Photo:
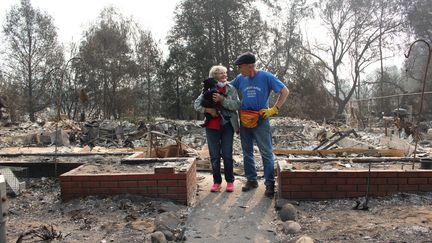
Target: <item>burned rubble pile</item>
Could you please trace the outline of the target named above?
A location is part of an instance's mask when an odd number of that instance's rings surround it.
[[[191,208],[165,200],[128,195],[105,197],[90,196],[65,202],[61,201],[61,194],[58,180],[46,177],[40,178],[25,178],[27,186],[19,195],[11,198],[8,220],[8,239],[14,241],[31,242],[37,240],[63,240],[69,242],[88,242],[98,238],[105,242],[135,241],[139,238],[145,242],[160,240],[179,241],[183,239],[184,226]],[[150,122],[140,122],[136,124],[126,121],[96,121],[81,123],[65,120],[58,122],[23,123],[2,128],[0,139],[2,160],[7,161],[71,162],[88,165],[82,168],[92,173],[140,171],[151,171],[155,164],[122,165],[122,158],[139,152],[152,157],[165,157],[170,155],[155,149],[180,144],[184,156],[197,157],[197,170],[209,171],[209,158],[206,144],[205,131],[200,125],[201,121],[176,121],[160,118]],[[325,170],[367,169],[368,163],[355,163],[363,158],[392,156],[412,158],[414,150],[414,138],[394,127],[384,127],[382,122],[361,131],[346,125],[325,123],[291,118],[273,118],[271,122],[275,157],[276,161],[284,161],[290,165],[292,169]],[[279,218],[275,220],[275,232],[281,243],[293,239],[303,234],[308,234],[315,237],[320,230],[314,225],[316,220],[325,222],[328,230],[331,220],[343,220],[342,214],[352,207],[353,200],[340,200],[302,203],[286,200],[281,202],[276,200],[277,207],[292,203],[296,209],[295,217],[283,221],[279,213]],[[390,197],[370,200],[376,213],[383,212],[383,221],[395,213],[385,207],[393,206],[405,210],[412,204],[416,204],[418,214],[429,205],[431,194],[421,195],[400,193]],[[427,123],[415,151],[417,157],[431,156],[432,125]],[[331,230],[321,238],[329,241],[350,240],[393,240],[397,234],[386,237],[368,234],[362,231],[363,236],[352,238],[332,235],[336,230]],[[394,226],[411,240],[432,233],[432,229],[425,226],[414,227],[410,225],[404,227],[401,223]],[[234,145],[235,173],[243,176],[242,151],[238,134],[235,134]],[[66,154],[95,153],[88,157],[73,156],[57,157],[24,154],[40,150],[46,155],[54,153]],[[389,163],[373,163],[372,169],[385,169],[400,168],[404,163],[393,162]],[[257,146],[254,147],[258,170],[262,170],[262,163]],[[179,163],[171,162],[155,163],[159,166],[181,167]],[[358,214],[348,214],[354,220]],[[117,152],[129,153],[118,157]],[[384,223],[376,219],[375,224]],[[109,156],[102,153],[114,152]],[[403,168],[410,171],[410,165]],[[51,239],[41,239],[41,235]],[[10,156],[15,153],[21,156]],[[305,163],[302,159],[310,161]]]
[[[28,173],[19,179],[27,185],[15,194],[10,191],[10,213],[8,217],[8,236],[9,241],[32,242],[39,240],[60,240],[70,242],[91,242],[95,239],[100,239],[104,242],[135,241],[139,239],[146,241],[163,237],[171,241],[181,239],[182,230],[181,226],[186,217],[188,207],[167,200],[140,196],[124,195],[105,197],[90,196],[66,202],[62,201],[58,180],[45,177],[34,178]],[[68,120],[57,122],[27,122],[1,128],[1,144],[0,153],[4,162],[30,165],[57,164],[71,163],[79,165],[86,164],[90,172],[104,173],[152,171],[155,165],[162,167],[173,167],[183,171],[182,161],[175,163],[175,161],[136,165],[121,165],[122,158],[147,149],[149,142],[155,151],[171,144],[179,144],[185,155],[204,144],[204,132],[197,122],[181,121],[177,122],[157,118],[154,122],[133,124],[129,122],[105,121],[79,123]],[[69,211],[70,207],[77,210]]]
[[[175,121],[163,119],[156,119],[155,121],[146,123],[142,122],[136,124],[126,121],[119,122],[110,120],[94,121],[84,123],[80,123],[69,120],[62,120],[59,122],[41,122],[37,123],[25,122],[14,126],[10,126],[1,130],[1,147],[24,146],[49,146],[57,144],[59,146],[88,146],[93,147],[97,146],[111,148],[135,148],[147,146],[149,133],[150,131],[159,132],[173,138],[181,138],[182,142],[193,148],[195,148],[203,145],[205,141],[204,131],[199,126],[197,121]],[[174,142],[167,140],[167,143]],[[58,135],[56,140],[56,133]]]
[[[90,196],[82,199],[63,202],[59,198],[60,189],[55,180],[50,178],[33,178],[28,181],[28,187],[22,195],[13,199],[10,205],[7,225],[9,242],[14,242],[18,239],[22,242],[49,241],[56,240],[66,242],[95,242],[96,238],[101,242],[135,242],[139,239],[145,242],[151,242],[152,238],[158,238],[162,233],[167,240],[174,241],[181,239],[182,230],[181,226],[188,213],[188,208],[183,205],[163,200],[152,199],[140,196],[125,195],[101,198],[101,197]]]
[[[77,168],[74,172],[78,174],[96,174],[129,173],[153,173],[154,168],[174,168],[175,171],[184,171],[188,164],[184,161],[179,160],[179,161],[148,163],[139,165],[113,164],[101,164],[89,163]]]

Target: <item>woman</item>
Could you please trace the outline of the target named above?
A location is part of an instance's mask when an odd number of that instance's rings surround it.
[[[205,108],[201,106],[202,94],[195,100],[194,105],[195,110],[204,113],[210,113],[213,118],[205,127],[208,147],[210,155],[214,183],[211,188],[211,192],[215,192],[220,191],[222,182],[220,161],[222,156],[224,164],[224,175],[227,183],[226,190],[228,192],[234,192],[233,157],[233,142],[234,132],[239,131],[238,110],[241,104],[236,90],[227,80],[227,70],[224,66],[216,65],[211,68],[209,72],[209,78],[213,78],[217,80],[218,92],[213,94],[213,101],[220,103],[221,110],[219,111],[213,108]],[[215,127],[215,122],[218,123]]]

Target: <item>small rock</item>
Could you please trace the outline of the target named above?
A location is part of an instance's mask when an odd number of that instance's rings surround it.
[[[162,231],[165,236],[165,238],[169,241],[173,241],[175,237],[174,238],[174,234],[170,231],[168,230],[164,230]]]
[[[275,208],[276,210],[280,210],[283,206],[284,205],[288,203],[288,200],[286,199],[278,198],[277,200],[276,198],[275,204]]]
[[[160,205],[159,210],[161,212],[176,212],[181,210],[182,208],[183,207],[178,205],[171,202],[165,202]]]
[[[151,234],[151,242],[154,243],[166,243],[167,241],[164,234],[160,231],[157,231]]]
[[[297,201],[290,200],[281,198],[277,198],[279,199],[276,199],[275,204],[275,208],[276,210],[280,210],[283,206],[284,205],[290,203],[294,205],[299,205],[299,202]]]
[[[161,231],[165,230],[174,231],[178,226],[181,222],[180,220],[174,212],[165,212],[158,215],[157,216],[155,220],[156,230]]]
[[[292,204],[286,203],[288,204],[283,205],[280,211],[279,212],[280,219],[285,222],[285,221],[290,220],[291,220],[295,221],[297,218],[297,210]]]
[[[288,242],[291,243],[314,243],[314,242],[313,238],[310,237],[306,235],[302,236],[301,236],[290,241]]]
[[[301,228],[300,224],[294,221],[289,221],[283,222],[283,232],[286,234],[294,234],[300,232]]]

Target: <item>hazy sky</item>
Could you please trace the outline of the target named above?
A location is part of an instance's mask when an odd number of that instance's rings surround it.
[[[113,6],[120,10],[123,15],[128,17],[132,16],[134,20],[138,21],[144,29],[151,31],[156,41],[160,43],[160,46],[164,52],[164,56],[168,54],[167,48],[165,45],[165,38],[169,30],[174,24],[173,20],[175,7],[181,0],[31,0],[33,7],[38,8],[43,11],[45,11],[54,18],[54,23],[58,29],[59,41],[66,45],[71,42],[78,42],[82,36],[82,32],[88,27],[91,22],[95,21],[104,7]],[[308,21],[308,24],[301,28],[303,33],[306,38],[313,42],[316,38],[321,41],[326,38],[327,34],[324,29],[314,22]],[[21,0],[0,0],[0,25],[4,25],[6,11],[10,10],[11,6],[19,4]],[[386,60],[386,65],[400,65],[403,58],[403,54],[399,53],[396,56]],[[320,23],[317,19],[315,22]],[[375,68],[373,64],[371,68]]]
[[[66,44],[72,41],[76,42],[80,40],[82,33],[90,23],[96,19],[103,8],[112,5],[121,11],[121,13],[128,17],[132,16],[136,21],[140,23],[143,28],[151,31],[156,41],[161,41],[161,44],[164,44],[167,33],[174,24],[173,19],[175,7],[180,0],[31,0],[31,3],[34,7],[46,12],[54,18],[54,23],[58,29],[59,41]],[[11,6],[20,4],[20,0],[0,0],[0,25],[4,25],[6,11],[10,10]]]

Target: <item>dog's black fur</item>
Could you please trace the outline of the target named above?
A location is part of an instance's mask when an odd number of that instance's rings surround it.
[[[205,108],[213,108],[217,109],[219,108],[217,103],[213,99],[213,95],[214,93],[218,93],[217,82],[218,82],[216,79],[212,78],[208,78],[203,81],[203,88],[202,93],[201,106]],[[206,112],[204,113],[205,117],[204,124],[202,124],[202,128],[203,126],[204,128],[213,117],[208,113]]]

